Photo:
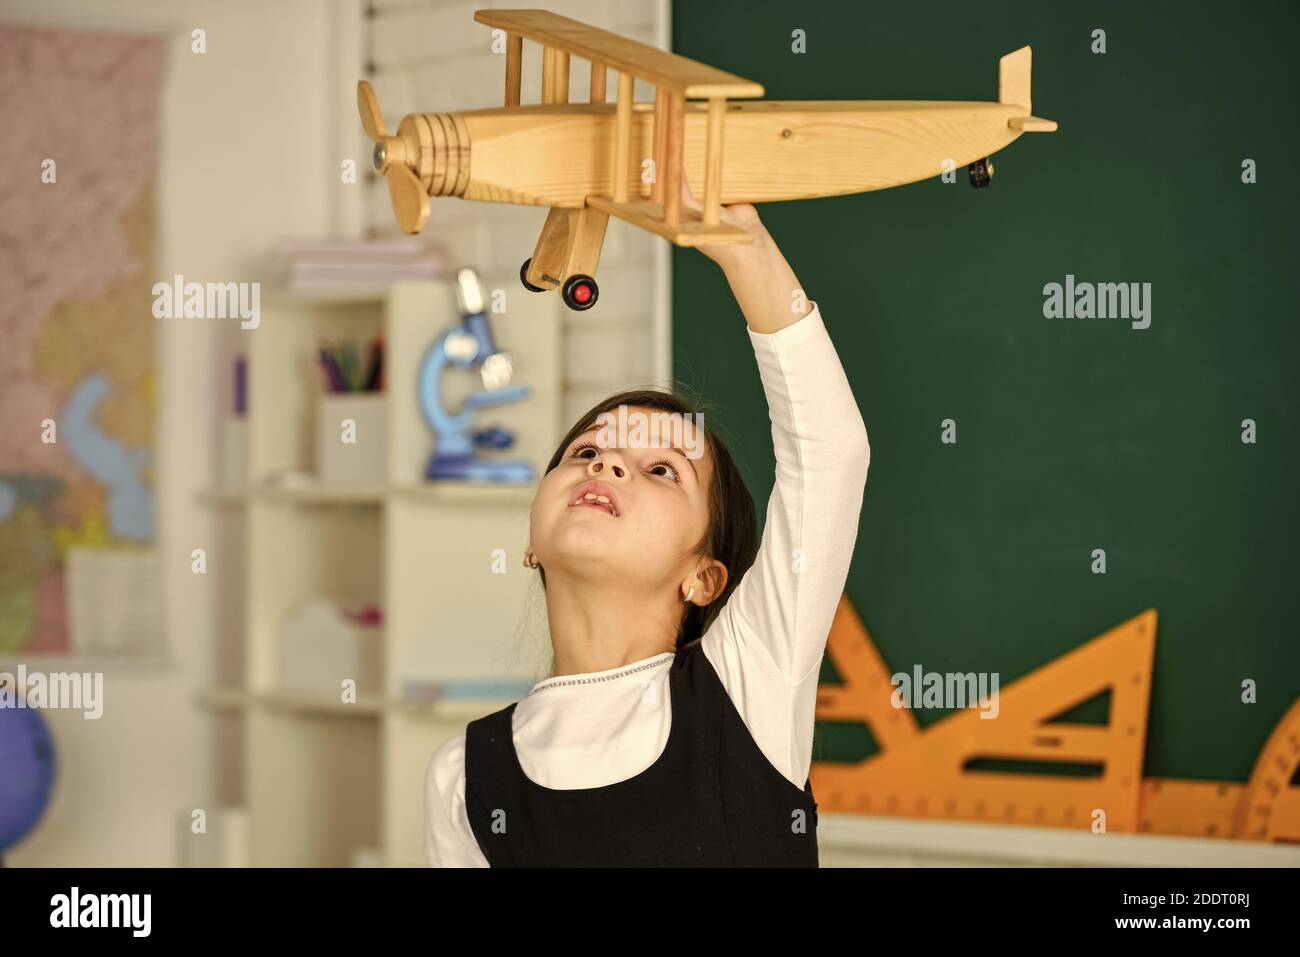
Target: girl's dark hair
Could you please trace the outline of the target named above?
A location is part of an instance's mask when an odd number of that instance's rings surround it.
[[[727,582],[720,594],[706,607],[683,602],[684,612],[676,642],[678,649],[703,635],[714,620],[743,576],[754,562],[759,545],[754,502],[734,460],[715,429],[703,426],[705,439],[712,455],[713,467],[712,480],[708,491],[709,525],[703,538],[695,547],[693,554],[700,557],[708,556],[721,562],[727,568]],[[632,389],[613,395],[599,402],[580,417],[559,444],[545,469],[547,474],[559,465],[565,451],[578,435],[596,426],[601,412],[615,412],[620,405],[637,406],[686,416],[699,411],[702,403],[690,401],[672,392],[653,389]],[[539,568],[544,589],[546,585],[545,570]]]

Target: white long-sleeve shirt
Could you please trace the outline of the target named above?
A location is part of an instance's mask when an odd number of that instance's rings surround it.
[[[870,455],[865,425],[815,301],[809,313],[784,329],[764,334],[748,329],[769,408],[776,465],[760,547],[754,562],[702,638],[703,650],[763,755],[796,786],[802,789],[810,770],[817,681],[831,622],[844,586],[856,537]],[[664,653],[612,669],[539,681],[514,710],[511,733],[521,767],[530,779],[551,789],[596,788],[636,776],[653,764],[666,746],[671,720],[668,676],[675,653]],[[436,749],[426,773],[426,855],[431,866],[488,866],[469,825],[465,804],[464,733]]]

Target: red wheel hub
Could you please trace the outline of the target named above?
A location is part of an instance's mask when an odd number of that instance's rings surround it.
[[[591,299],[591,287],[585,283],[581,283],[574,287],[572,294],[575,301],[579,303],[585,303]]]

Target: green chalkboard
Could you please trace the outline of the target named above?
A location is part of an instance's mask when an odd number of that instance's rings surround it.
[[[930,180],[880,192],[759,206],[759,210],[830,329],[868,427],[873,456],[848,592],[891,670],[998,671],[1003,686],[1149,607],[1160,612],[1145,774],[1244,782],[1267,736],[1300,692],[1300,457],[1296,410],[1300,407],[1300,194],[1296,181],[1297,4],[1259,3],[919,4],[746,0],[673,3],[673,50],[765,84],[768,99],[997,99],[997,58],[1025,44],[1033,46],[1033,112],[1061,124],[1057,133],[1025,135],[997,155],[990,189]],[[770,493],[773,463],[766,406],[738,308],[719,269],[697,252],[673,248],[675,377],[721,407],[760,510]],[[1044,286],[1075,281],[1151,283],[1151,323],[1044,317]],[[819,727],[815,757],[842,760],[852,745]],[[942,420],[956,421],[956,444],[941,443]],[[1257,682],[1258,703],[1241,703],[1246,679]],[[1256,444],[1242,443],[1243,419],[1256,422]],[[793,30],[805,31],[806,53],[791,52]],[[1096,548],[1106,550],[1106,574],[1092,572]],[[1095,29],[1106,31],[1106,53],[1092,53]],[[1255,184],[1241,181],[1246,159],[1257,163]],[[923,727],[944,715],[919,712]]]

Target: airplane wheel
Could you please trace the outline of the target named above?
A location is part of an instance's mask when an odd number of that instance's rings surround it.
[[[537,293],[546,291],[543,287],[539,287],[532,284],[528,281],[527,276],[528,270],[531,263],[531,256],[522,264],[520,271],[520,276],[523,286],[529,291]]]
[[[566,305],[571,309],[580,311],[588,309],[595,304],[599,294],[598,286],[593,278],[583,274],[575,274],[565,281],[562,288],[562,298]]]
[[[985,157],[969,165],[968,172],[971,185],[975,188],[980,189],[988,187],[994,172],[993,164],[989,158]]]

